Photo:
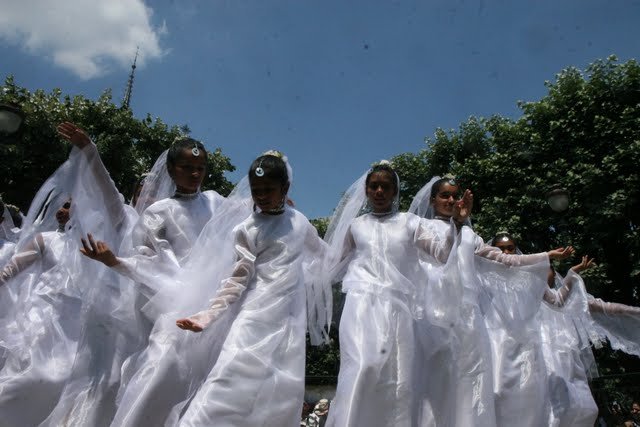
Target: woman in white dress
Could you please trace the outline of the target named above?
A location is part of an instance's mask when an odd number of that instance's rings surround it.
[[[109,425],[112,421],[116,425],[161,425],[155,420],[163,420],[174,402],[170,400],[164,402],[162,394],[156,393],[158,389],[171,390],[165,385],[172,382],[171,367],[153,363],[172,350],[172,343],[162,334],[160,324],[165,320],[160,310],[142,310],[156,295],[175,285],[179,273],[188,261],[193,246],[203,228],[224,203],[224,198],[214,191],[200,192],[200,186],[205,176],[207,153],[202,143],[190,138],[179,138],[159,159],[146,180],[135,208],[141,213],[128,238],[119,246],[118,255],[113,252],[110,245],[89,235],[83,241],[83,254],[104,264],[120,275],[118,287],[123,290],[127,287],[135,291],[129,301],[122,299],[123,306],[111,315],[114,325],[104,328],[104,322],[94,318],[91,331],[87,330],[88,344],[87,357],[83,357],[79,373],[91,381],[82,381],[69,388],[66,401],[57,408],[48,421],[52,426],[61,420],[72,420],[71,425]],[[112,339],[114,326],[123,336],[116,342]],[[179,397],[180,382],[171,385]],[[126,404],[116,406],[123,399]],[[113,355],[104,359],[105,353]],[[97,388],[96,381],[103,385]]]
[[[473,197],[469,191],[455,205],[453,218],[442,233],[436,230],[434,221],[420,218],[412,214],[398,212],[399,178],[389,163],[385,161],[375,165],[353,184],[345,194],[329,227],[327,237],[333,253],[341,258],[335,279],[339,281],[342,271],[346,269],[342,282],[343,291],[347,293],[340,323],[340,340],[341,362],[336,393],[326,426],[409,426],[418,424],[419,411],[415,394],[419,383],[427,382],[422,376],[430,374],[429,368],[416,359],[415,319],[439,311],[432,306],[427,308],[423,296],[429,286],[430,267],[445,264],[454,245],[458,228],[466,220]],[[440,308],[447,310],[445,303]]]
[[[0,375],[0,425],[36,425],[45,419],[56,403],[71,370],[82,325],[79,319],[82,305],[87,297],[85,283],[91,280],[96,281],[101,273],[99,268],[83,261],[78,249],[80,235],[89,229],[107,230],[122,220],[122,198],[106,173],[93,144],[73,139],[74,147],[68,160],[44,184],[34,199],[16,253],[0,273],[2,282],[7,282],[7,293],[12,294],[11,319],[5,317],[3,342],[9,351],[9,357]],[[68,139],[67,130],[76,126],[64,122],[57,129],[62,138]],[[51,208],[61,206],[55,213],[56,231],[39,231],[48,229],[53,216]]]
[[[305,217],[286,203],[290,180],[285,161],[277,155],[267,154],[256,158],[249,170],[249,182],[256,211],[234,229],[234,245],[228,248],[217,247],[218,252],[235,248],[236,261],[230,276],[223,280],[208,309],[175,322],[180,328],[203,333],[205,342],[222,341],[222,347],[212,359],[211,370],[193,398],[189,400],[179,420],[173,419],[171,425],[190,426],[214,425],[219,426],[298,426],[304,394],[305,362],[305,330],[310,329],[312,343],[319,344],[327,337],[331,304],[329,287],[319,288],[316,280],[326,247],[314,228]],[[216,352],[215,345],[210,345],[211,352]]]
[[[468,222],[461,228],[459,244],[456,248],[454,271],[462,290],[458,307],[457,319],[453,319],[453,340],[430,358],[443,361],[443,354],[452,358],[449,375],[441,379],[446,397],[427,389],[427,401],[432,401],[431,407],[436,421],[427,421],[436,425],[463,426],[512,425],[516,419],[525,425],[543,425],[546,421],[544,385],[536,378],[528,374],[531,368],[542,364],[542,355],[523,337],[532,335],[528,325],[537,312],[545,287],[550,258],[559,259],[569,256],[574,249],[568,247],[532,255],[508,255],[487,244],[471,230]],[[445,229],[453,214],[460,187],[453,179],[435,177],[418,192],[409,210],[421,216],[439,220],[441,229]],[[424,354],[434,353],[430,348],[422,348]]]

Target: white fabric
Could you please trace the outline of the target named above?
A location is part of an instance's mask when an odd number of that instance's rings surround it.
[[[108,422],[110,414],[104,408],[109,406],[120,379],[120,367],[123,355],[130,351],[137,338],[135,328],[130,329],[134,315],[130,302],[136,298],[133,289],[122,284],[117,274],[98,262],[82,257],[84,265],[82,277],[80,281],[82,288],[82,312],[76,321],[81,327],[73,365],[56,406],[41,425],[45,426],[72,425],[103,425]],[[86,237],[86,233],[91,232],[97,240],[105,241],[111,248],[118,248],[129,233],[137,215],[133,209],[124,204],[124,199],[115,186],[101,160],[94,144],[89,144],[80,151],[87,160],[86,167],[93,181],[91,186],[73,194],[74,203],[78,197],[91,201],[101,210],[95,215],[95,221],[84,223],[81,236]],[[84,210],[79,210],[78,219],[85,220]],[[75,245],[79,243],[80,236],[75,236]]]
[[[113,268],[119,273],[142,285],[140,290],[149,297],[154,296],[156,292],[166,286],[171,286],[180,268],[186,261],[189,256],[193,244],[218,207],[222,204],[224,198],[213,191],[199,193],[193,198],[169,198],[158,201],[145,210],[132,232],[133,248],[130,254],[124,254],[118,257],[119,264]]]
[[[553,427],[584,426],[593,426],[598,413],[598,408],[591,394],[588,382],[590,369],[588,365],[593,359],[587,334],[580,331],[580,319],[588,316],[588,307],[583,284],[579,276],[570,271],[558,289],[563,292],[563,300],[550,300],[546,297],[539,313],[542,346],[547,376],[550,407],[548,425]]]
[[[318,237],[315,228],[297,211],[288,207],[282,215],[267,215],[255,213],[235,229],[235,249],[237,260],[229,279],[224,280],[209,310],[199,313],[195,318],[214,322],[205,333],[206,340],[226,335],[219,353],[206,379],[195,395],[178,421],[178,415],[187,402],[177,405],[173,412],[170,425],[177,423],[182,426],[218,425],[223,426],[252,426],[257,419],[264,426],[298,426],[304,393],[305,331],[307,323],[306,306],[306,295],[311,278],[305,274],[305,261],[310,257],[322,257],[325,245]],[[216,327],[225,318],[230,321],[228,333]]]
[[[431,352],[434,363],[453,360],[446,375],[439,373],[447,397],[432,395],[423,406],[432,410],[433,417],[424,422],[456,426],[510,425],[514,424],[543,425],[546,420],[546,402],[545,385],[534,372],[544,368],[540,348],[536,343],[537,330],[532,322],[539,308],[544,291],[548,262],[547,254],[522,256],[502,254],[499,249],[488,246],[470,229],[468,220],[460,233],[460,240],[443,274],[451,277],[445,283],[454,283],[453,289],[460,288],[461,295],[455,307],[457,311],[444,317],[451,320],[453,339],[440,339],[444,346],[434,343],[435,337],[419,337],[428,343],[425,354],[432,348],[439,349]],[[431,202],[431,187],[440,177],[434,177],[414,197],[410,210],[428,217],[436,217]],[[432,327],[424,330],[423,334],[436,332],[444,337],[447,333]],[[442,222],[441,228],[449,227],[447,223]]]
[[[143,186],[137,199],[135,207],[136,212],[140,215],[150,206],[156,202],[170,197],[175,193],[176,187],[168,172],[166,161],[168,150],[165,150],[158,158],[151,170],[144,178]]]
[[[208,373],[184,364],[177,357],[182,347],[189,348],[208,361],[207,349],[198,346],[199,337],[185,335],[175,326],[176,312],[184,313],[211,297],[218,287],[210,285],[215,282],[216,266],[221,268],[232,265],[233,257],[213,248],[224,248],[233,227],[249,215],[248,186],[244,178],[227,201],[213,192],[205,192],[192,199],[167,199],[152,205],[142,216],[134,232],[134,255],[128,258],[120,258],[121,264],[116,270],[138,282],[145,295],[137,305],[141,309],[145,319],[152,319],[155,323],[152,330],[146,348],[130,357],[123,366],[123,379],[117,398],[119,406],[113,421],[114,425],[162,425],[172,407],[188,395],[190,383],[195,378],[202,380]]]
[[[423,366],[424,370],[419,371],[415,362],[415,343],[414,325],[416,317],[421,317],[423,308],[422,289],[428,282],[427,272],[420,260],[433,264],[441,264],[447,260],[455,238],[455,228],[440,234],[434,227],[435,221],[421,219],[411,214],[397,213],[382,217],[366,214],[354,220],[344,239],[343,258],[350,260],[343,281],[343,289],[347,294],[340,325],[341,364],[337,390],[327,422],[328,426],[386,425],[393,426],[411,425],[416,413],[412,403],[412,395],[419,373],[429,372],[429,367]]]
[[[18,247],[18,256],[23,260],[12,263],[18,273],[6,284],[8,295],[18,295],[13,300],[16,315],[4,330],[13,341],[14,345],[1,373],[0,388],[0,420],[7,425],[36,425],[45,418],[56,403],[71,370],[81,329],[80,312],[82,300],[86,299],[87,289],[83,286],[90,278],[95,281],[99,277],[101,269],[82,257],[78,249],[80,237],[88,231],[109,229],[122,218],[113,216],[113,207],[122,204],[122,198],[115,190],[109,191],[92,171],[98,154],[92,143],[82,150],[73,149],[69,158],[44,184],[34,199]],[[55,223],[55,211],[69,200],[69,195],[73,196],[71,202],[71,217],[64,232],[40,232]],[[27,264],[32,264],[26,269],[22,268]],[[28,259],[37,262],[23,262]]]
[[[622,304],[607,302],[589,295],[588,303],[590,312],[593,319],[595,332],[601,340],[607,339],[614,350],[619,350],[631,355],[640,356],[640,307],[630,306]]]

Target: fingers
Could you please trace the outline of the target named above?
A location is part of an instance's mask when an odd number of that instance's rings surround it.
[[[96,253],[97,253],[98,249],[98,247],[94,239],[93,238],[92,234],[88,233],[87,235],[89,243],[93,252]]]
[[[83,148],[85,146],[90,143],[90,139],[86,133],[80,128],[76,125],[70,122],[63,122],[56,128],[59,135],[70,142],[75,145],[79,148]]]
[[[79,251],[84,255],[95,259],[98,255],[106,250],[108,250],[108,246],[104,242],[100,241],[95,241],[91,233],[87,233],[87,239],[81,238],[82,247]]]
[[[91,248],[85,240],[84,238],[81,238],[81,243],[83,247],[80,250],[80,251],[83,255],[88,256],[90,257],[92,253],[92,249]]]
[[[64,138],[68,140],[70,140],[72,136],[76,131],[77,127],[72,123],[68,122],[63,122],[57,126],[57,132]]]
[[[195,332],[200,332],[204,329],[201,326],[190,320],[185,318],[186,319],[180,319],[176,321],[176,325],[180,328],[185,330],[189,330]]]

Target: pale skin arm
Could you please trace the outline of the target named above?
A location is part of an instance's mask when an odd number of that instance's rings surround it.
[[[96,241],[91,234],[87,234],[87,241],[83,238],[81,239],[82,247],[80,250],[82,254],[92,259],[100,262],[109,267],[113,267],[121,263],[105,242],[101,241]]]

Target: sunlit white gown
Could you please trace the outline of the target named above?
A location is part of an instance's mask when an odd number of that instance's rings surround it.
[[[198,359],[197,364],[209,364],[209,371],[194,396],[177,407],[168,425],[193,426],[252,426],[257,423],[264,426],[298,426],[304,394],[305,362],[305,330],[310,329],[323,329],[323,321],[312,313],[317,310],[330,311],[330,290],[314,288],[313,283],[325,252],[324,243],[318,236],[315,229],[302,214],[291,208],[286,208],[283,214],[275,215],[254,213],[235,228],[235,247],[236,260],[229,278],[224,279],[218,292],[211,302],[211,308],[194,315],[193,319],[205,325],[215,322],[202,333],[202,340],[211,343],[222,340],[221,348],[210,345],[211,351],[220,353],[211,356],[210,360]]]
[[[326,426],[409,426],[415,424],[414,391],[417,382],[425,380],[420,376],[438,368],[426,364],[418,367],[415,358],[417,345],[414,325],[416,317],[420,317],[423,306],[422,295],[428,281],[426,264],[445,264],[456,236],[455,226],[449,225],[446,232],[439,233],[437,221],[422,219],[409,213],[394,213],[383,216],[366,214],[354,219],[346,238],[345,256],[350,261],[342,283],[343,291],[347,293],[340,324],[341,363],[336,393]]]

